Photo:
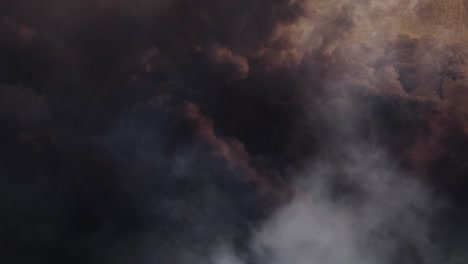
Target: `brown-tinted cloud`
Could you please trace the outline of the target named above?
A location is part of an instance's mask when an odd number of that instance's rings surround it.
[[[418,175],[447,200],[452,213],[465,219],[467,174],[468,92],[467,2],[463,1],[401,0],[385,3],[381,1],[264,0],[252,1],[183,0],[163,1],[138,0],[62,1],[0,1],[0,113],[1,139],[0,174],[4,201],[18,202],[17,209],[6,203],[0,204],[10,217],[3,219],[5,236],[1,239],[7,262],[127,263],[182,263],[201,257],[221,240],[234,240],[235,250],[249,254],[245,242],[260,221],[267,217],[271,209],[287,200],[296,187],[292,187],[301,170],[311,162],[325,158],[338,161],[342,148],[352,148],[356,142],[364,141],[387,152],[395,166]],[[462,225],[457,223],[443,232],[441,245]],[[450,226],[450,219],[440,217],[444,226]],[[467,241],[463,233],[457,238]]]

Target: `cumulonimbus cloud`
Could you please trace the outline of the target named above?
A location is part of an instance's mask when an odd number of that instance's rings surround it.
[[[8,216],[2,219],[1,253],[6,262],[148,263],[184,263],[197,260],[234,263],[272,258],[276,262],[314,260],[329,263],[356,260],[361,239],[374,236],[369,221],[380,224],[403,212],[402,225],[421,223],[402,245],[419,258],[436,258],[421,255],[435,239],[434,252],[463,257],[454,241],[465,241],[466,197],[467,117],[467,1],[402,0],[387,2],[376,0],[314,0],[200,1],[100,0],[39,2],[30,0],[0,2],[0,127],[0,175],[4,201],[1,205]],[[316,179],[315,187],[328,192],[329,177],[344,184],[351,169],[356,167],[363,176],[353,179],[355,188],[370,188],[363,193],[373,197],[348,205],[339,205],[328,196],[304,186],[301,179]],[[440,214],[420,220],[417,212],[436,208],[432,201],[447,200],[447,217]],[[374,184],[369,176],[387,169],[396,185]],[[388,255],[380,250],[400,251],[392,247],[378,246],[365,261]],[[374,158],[371,153],[385,153],[384,161],[392,166],[368,165]],[[310,193],[323,199],[315,207],[301,200]],[[376,214],[376,218],[349,211],[360,206]],[[412,190],[413,178],[419,178],[425,187]],[[427,195],[431,197],[413,207],[407,204]],[[357,159],[344,149],[354,149],[364,153]],[[247,241],[256,241],[265,252],[259,253]],[[302,233],[296,230],[296,224],[311,227]],[[409,234],[391,225],[400,238]],[[331,170],[320,174],[317,163]],[[348,227],[362,221],[363,229]],[[313,164],[316,171],[303,175]],[[221,245],[220,253],[211,252]],[[389,238],[396,245],[401,240]],[[361,143],[373,148],[360,148]],[[288,217],[297,211],[297,217]]]

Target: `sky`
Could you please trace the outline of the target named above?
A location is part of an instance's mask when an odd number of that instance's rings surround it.
[[[141,264],[458,264],[468,262],[468,60],[468,0],[181,0],[0,0],[0,263]]]

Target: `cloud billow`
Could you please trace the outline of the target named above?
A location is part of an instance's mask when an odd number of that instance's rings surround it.
[[[0,178],[2,218],[0,260],[9,263],[229,263],[457,263],[467,258],[462,251],[468,237],[465,228],[467,201],[466,191],[467,123],[467,1],[398,0],[390,3],[374,0],[318,0],[196,1],[104,0],[0,1]]]

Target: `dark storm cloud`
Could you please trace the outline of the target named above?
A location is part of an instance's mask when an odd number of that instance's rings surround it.
[[[2,132],[2,198],[6,202],[2,204],[2,260],[11,263],[29,262],[34,263],[56,262],[83,263],[113,262],[118,263],[156,261],[162,263],[179,263],[192,256],[204,257],[204,252],[219,240],[238,240],[241,248],[251,226],[263,217],[282,195],[273,190],[288,188],[280,185],[281,179],[267,177],[275,174],[275,169],[262,160],[254,161],[241,142],[228,136],[245,133],[242,128],[231,132],[229,122],[225,126],[225,136],[219,135],[211,118],[203,114],[202,108],[212,113],[218,112],[219,104],[209,105],[222,89],[238,90],[239,82],[231,86],[223,80],[245,79],[250,73],[248,56],[267,42],[279,23],[290,23],[298,14],[298,8],[285,2],[209,2],[173,1],[163,5],[153,1],[126,2],[122,1],[57,1],[39,4],[33,1],[14,4],[2,0],[1,91],[0,121],[5,128]],[[232,92],[234,101],[250,109],[257,100],[270,105],[268,97],[244,101],[242,92]],[[230,105],[232,113],[241,105]],[[170,85],[174,80],[183,85]]]
[[[51,122],[52,117],[49,111],[47,103],[43,97],[35,93],[32,89],[20,86],[0,86],[0,106],[1,104],[0,113],[0,119],[7,124],[9,122],[12,127],[15,123],[21,127],[34,127],[39,125],[42,123]]]
[[[269,0],[247,1],[184,0],[162,1],[140,0],[58,1],[0,1],[0,94],[1,158],[0,169],[4,216],[1,221],[3,259],[9,263],[107,263],[181,263],[206,261],[217,246],[228,244],[213,261],[217,264],[249,262],[259,256],[247,241],[252,241],[274,250],[274,260],[282,263],[297,247],[280,244],[318,243],[326,251],[331,247],[339,248],[335,260],[352,256],[353,263],[363,262],[351,241],[374,232],[363,227],[361,232],[339,229],[350,236],[342,242],[336,242],[340,232],[332,232],[332,225],[313,225],[313,230],[323,229],[335,243],[315,239],[307,233],[298,239],[283,215],[303,205],[309,194],[300,193],[302,179],[322,182],[326,192],[329,178],[337,177],[339,196],[348,197],[345,176],[358,172],[364,175],[388,169],[394,178],[401,174],[395,168],[371,164],[377,151],[358,148],[359,142],[380,147],[390,158],[375,158],[422,177],[449,201],[450,214],[466,220],[466,182],[467,90],[466,3],[448,0],[446,5],[427,0],[385,3],[378,1],[317,1]],[[380,214],[375,223],[385,222],[384,216],[404,215],[409,225],[432,226],[419,218],[393,188],[356,176],[351,185],[366,189],[367,200],[350,204]],[[338,224],[351,225],[360,217],[338,204],[332,198],[309,191],[325,200],[315,209],[307,208],[291,220],[303,223],[327,218],[344,217]],[[409,247],[424,255],[426,231],[416,228],[417,239],[408,238]],[[436,228],[443,245],[452,243],[450,237],[464,226],[461,221],[446,229]],[[309,255],[300,250],[294,261],[303,261],[304,257],[335,263],[320,252]],[[292,197],[293,201],[271,218],[269,212]],[[389,197],[398,202],[379,208],[379,203]],[[368,150],[369,155],[359,155],[342,149]],[[326,173],[319,173],[327,164],[340,164]],[[425,191],[418,191],[408,201],[427,196]],[[450,218],[438,217],[442,226],[450,226]],[[430,203],[425,200],[415,207],[425,211]],[[383,243],[379,250],[400,250]],[[324,167],[310,166],[311,161],[323,161]],[[402,236],[402,230],[391,225],[390,231]],[[278,220],[283,223],[276,229],[267,224]],[[271,238],[263,233],[254,234],[257,229],[272,233]],[[390,259],[399,253],[381,253]],[[314,171],[303,176],[303,169]],[[375,218],[364,218],[366,224]],[[457,236],[463,242],[465,233]]]

